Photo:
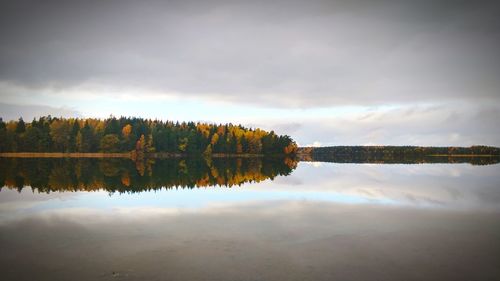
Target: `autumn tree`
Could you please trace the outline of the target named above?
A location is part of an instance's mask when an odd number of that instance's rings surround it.
[[[122,129],[121,131],[123,139],[123,146],[124,150],[129,150],[133,149],[134,142],[132,134],[132,125],[128,124],[126,124]]]
[[[129,124],[125,125],[122,129],[122,134],[123,138],[127,140],[129,139],[132,132],[132,126]]]
[[[183,138],[179,140],[179,144],[178,147],[179,151],[184,152],[186,151],[188,144],[188,138],[184,137],[186,138]]]
[[[211,145],[215,145],[218,141],[219,139],[219,135],[216,133],[214,133],[211,139]]]
[[[144,153],[146,145],[146,141],[144,135],[141,135],[140,139],[136,142],[136,144],[135,151],[137,152]]]

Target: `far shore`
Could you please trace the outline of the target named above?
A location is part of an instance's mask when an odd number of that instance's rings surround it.
[[[500,148],[496,147],[480,145],[474,145],[476,146],[464,147],[445,146],[443,147],[419,146],[337,146],[315,147],[299,147],[297,153],[300,156],[321,156],[322,158],[327,157],[357,157],[369,159],[370,158],[387,158],[424,157],[437,157],[464,158],[496,158],[500,157]]]
[[[434,157],[497,157],[500,155],[488,154],[431,154],[427,156]]]

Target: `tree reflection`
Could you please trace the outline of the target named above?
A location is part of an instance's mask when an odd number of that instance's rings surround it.
[[[233,187],[250,182],[258,182],[268,179],[273,179],[277,176],[288,175],[296,168],[297,162],[289,158],[251,158],[185,158],[151,159],[135,162],[128,159],[97,159],[53,158],[6,158],[0,159],[0,186],[20,190],[29,187],[40,192],[67,191],[90,191],[105,190],[111,192],[136,192],[166,188],[187,188],[217,186]]]

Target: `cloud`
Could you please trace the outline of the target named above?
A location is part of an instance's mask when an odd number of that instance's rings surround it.
[[[4,121],[7,120],[16,120],[21,117],[26,121],[30,121],[34,118],[37,118],[43,116],[51,115],[55,117],[81,117],[81,114],[77,111],[70,108],[54,107],[39,105],[16,105],[12,104],[0,103],[0,117],[2,117]]]
[[[493,1],[461,2],[443,0],[433,1],[318,1],[114,1],[41,1],[18,0],[5,2],[0,12],[0,33],[3,37],[0,46],[0,83],[29,88],[31,92],[50,91],[64,97],[68,88],[91,87],[93,96],[110,95],[120,97],[119,91],[134,92],[138,96],[145,95],[189,97],[271,107],[300,108],[345,105],[368,105],[459,100],[499,103],[500,74],[500,59],[496,52],[500,48],[498,8]],[[8,103],[6,93],[0,93]]]
[[[334,145],[424,145],[445,146],[449,145],[466,146],[480,144],[499,146],[500,142],[500,134],[497,129],[500,118],[500,107],[494,105],[486,106],[472,105],[464,103],[451,103],[438,105],[408,105],[386,108],[365,109],[330,117],[324,116],[296,118],[301,120],[295,128],[284,119],[271,120],[257,125],[264,128],[281,128],[278,133],[291,135],[302,145],[319,143],[323,146]]]

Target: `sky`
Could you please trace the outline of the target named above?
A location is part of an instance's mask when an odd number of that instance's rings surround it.
[[[163,1],[91,0],[87,1],[55,0],[42,1],[2,0],[0,11],[0,114],[5,121],[22,117],[28,121],[38,116],[89,117],[129,116],[186,121],[229,122],[267,129],[292,136],[300,145],[461,145],[483,144],[500,146],[500,8],[496,1],[424,0],[361,0],[301,1],[181,0]]]

